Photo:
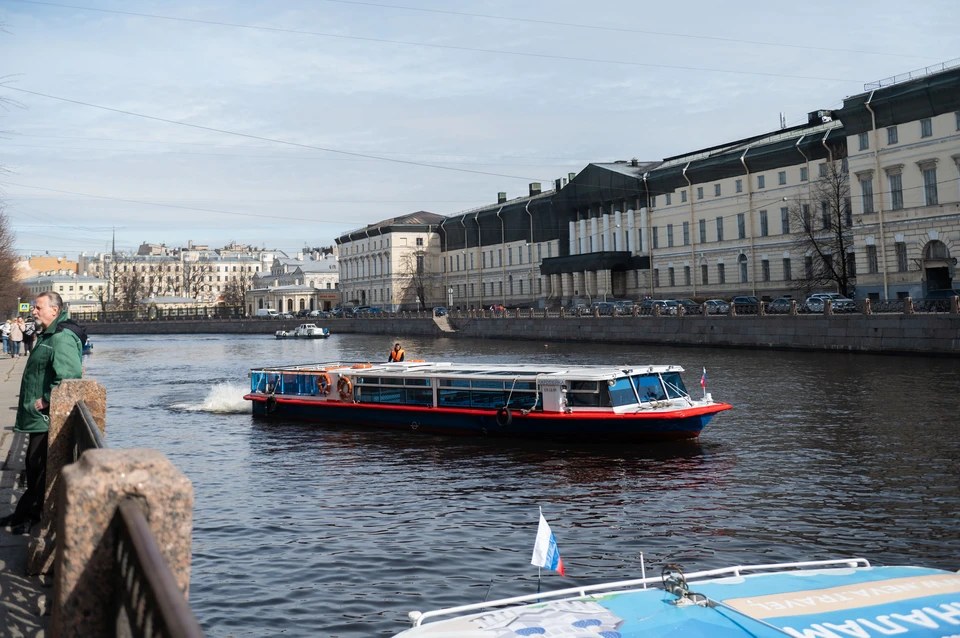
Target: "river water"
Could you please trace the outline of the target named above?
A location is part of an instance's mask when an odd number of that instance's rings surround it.
[[[243,399],[250,367],[336,360],[384,361],[393,339],[363,335],[335,335],[325,341],[278,341],[268,336],[95,336],[95,353],[86,359],[86,374],[108,388],[108,443],[113,447],[149,447],[161,450],[194,482],[195,498],[191,605],[210,636],[386,636],[407,628],[406,613],[537,591],[537,569],[529,564],[541,506],[557,539],[568,577],[544,573],[545,590],[639,576],[641,551],[650,576],[668,562],[693,570],[732,565],[861,556],[877,564],[913,564],[960,569],[960,360],[865,355],[529,342],[403,339],[408,358],[480,362],[658,363],[684,365],[687,387],[696,389],[703,366],[714,398],[735,406],[714,419],[696,443],[616,446],[447,438],[415,433],[354,429],[331,425],[253,420]]]

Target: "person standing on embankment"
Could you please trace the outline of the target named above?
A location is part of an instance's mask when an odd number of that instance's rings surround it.
[[[82,349],[86,336],[82,328],[67,318],[60,295],[51,291],[40,294],[35,301],[32,312],[36,325],[37,335],[35,347],[24,368],[21,384],[15,431],[29,434],[26,464],[27,490],[21,497],[13,514],[0,518],[0,526],[10,526],[14,534],[24,534],[41,518],[45,488],[50,398],[52,389],[66,379],[82,378]]]

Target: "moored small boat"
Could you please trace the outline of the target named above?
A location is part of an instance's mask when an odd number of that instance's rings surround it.
[[[397,638],[502,638],[520,636],[603,636],[609,638],[656,638],[672,636],[838,638],[856,637],[865,638],[894,635],[939,638],[960,634],[960,573],[917,567],[872,567],[866,559],[850,559],[723,568],[684,575],[677,569],[665,569],[663,576],[572,588],[409,615],[414,627],[398,634]]]
[[[298,338],[309,339],[324,339],[330,336],[328,328],[320,328],[314,324],[308,323],[299,325],[296,329],[290,330],[277,330],[274,336],[278,339]]]
[[[93,350],[93,341],[87,338],[87,341],[83,344],[82,349],[82,354],[87,355],[92,354]]]
[[[582,366],[511,364],[506,365],[409,362],[377,364],[332,362],[308,365],[256,369],[251,372],[251,392],[244,397],[252,402],[254,416],[304,419],[447,434],[545,438],[574,438],[592,441],[611,440],[649,441],[695,439],[714,415],[732,406],[714,401],[708,392],[698,400],[686,393],[679,366]]]

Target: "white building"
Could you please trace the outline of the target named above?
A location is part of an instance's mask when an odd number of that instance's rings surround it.
[[[30,291],[31,299],[44,292],[53,291],[60,295],[68,309],[72,312],[102,311],[101,299],[106,300],[106,293],[108,282],[104,279],[74,274],[45,275],[26,279],[20,282]]]

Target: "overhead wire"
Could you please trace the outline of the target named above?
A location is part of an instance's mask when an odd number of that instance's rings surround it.
[[[118,10],[45,2],[37,0],[13,0],[25,4],[42,5],[162,20],[274,32],[319,37],[430,48],[436,49],[557,60],[567,62],[581,62],[597,64],[605,64],[687,71],[691,71],[810,80],[854,83],[863,81],[846,78],[831,78],[756,71],[750,71],[649,63],[626,59],[606,59],[527,52],[409,41],[341,34],[309,31],[297,29],[246,24]]]

